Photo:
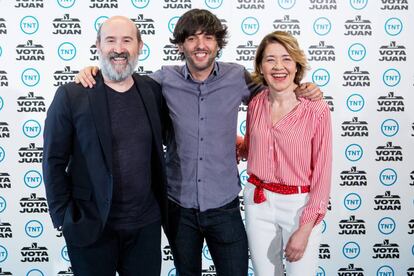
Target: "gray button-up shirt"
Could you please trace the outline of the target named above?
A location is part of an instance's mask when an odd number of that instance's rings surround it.
[[[166,160],[169,198],[184,208],[195,208],[201,211],[220,207],[228,203],[238,195],[241,189],[236,160],[235,143],[237,132],[237,126],[238,108],[242,101],[246,103],[251,94],[259,88],[252,84],[248,73],[243,66],[231,63],[216,62],[212,74],[204,81],[198,81],[192,78],[187,66],[165,66],[151,75],[152,78],[162,85],[162,91],[168,105],[173,128],[173,133],[167,143],[167,149]]]

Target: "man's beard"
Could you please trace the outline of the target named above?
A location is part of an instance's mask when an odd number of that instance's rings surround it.
[[[126,52],[121,53],[117,53],[111,52],[107,56],[103,56],[100,52],[99,57],[100,65],[103,75],[107,77],[109,80],[117,82],[123,81],[132,75],[138,63],[138,56],[135,58],[131,58],[130,54]],[[121,57],[126,58],[128,62],[125,67],[120,73],[115,68],[116,65],[111,64],[111,58]]]

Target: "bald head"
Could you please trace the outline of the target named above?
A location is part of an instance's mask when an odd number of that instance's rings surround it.
[[[108,31],[114,28],[123,28],[129,30],[134,30],[135,32],[135,36],[139,44],[140,41],[141,43],[141,36],[140,32],[138,28],[134,23],[133,21],[126,17],[117,15],[118,16],[113,16],[104,21],[100,26],[97,33],[97,43],[101,43],[101,41],[102,37],[107,35]]]

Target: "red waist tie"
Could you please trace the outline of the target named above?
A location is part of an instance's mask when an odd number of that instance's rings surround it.
[[[266,199],[263,189],[269,190],[269,191],[281,194],[289,194],[308,193],[310,190],[310,185],[304,186],[293,186],[277,183],[265,183],[254,175],[255,174],[251,174],[247,181],[256,186],[254,193],[254,202],[257,203],[261,203],[267,200]]]

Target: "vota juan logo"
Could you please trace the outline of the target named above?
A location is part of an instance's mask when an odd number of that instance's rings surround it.
[[[140,31],[141,34],[144,35],[155,35],[155,31],[154,20],[150,18],[145,18],[143,14],[137,14],[139,15],[135,18],[130,18],[135,24]]]
[[[412,219],[408,222],[408,226],[409,230],[407,233],[411,235],[414,234],[414,219]]]
[[[11,228],[11,224],[8,222],[4,222],[0,221],[0,238],[4,239],[8,238],[12,238],[13,236],[12,230]]]
[[[243,212],[245,211],[245,206],[244,197],[239,195],[238,198],[239,196],[240,207],[240,211]]]
[[[29,197],[24,197],[20,199],[20,206],[21,208],[19,212],[22,213],[35,213],[39,214],[42,213],[46,213],[48,212],[48,208],[46,198],[42,197],[37,197],[36,193],[32,193]]]
[[[60,86],[70,82],[74,81],[75,77],[79,72],[78,70],[72,70],[70,66],[65,66],[63,70],[59,70],[55,71],[53,75],[54,83],[53,85],[56,87],[60,87]]]
[[[330,250],[330,246],[327,244],[320,244],[319,249],[319,259],[330,259],[330,252],[331,254]]]
[[[0,138],[10,138],[10,133],[9,124],[6,122],[0,122]]]
[[[74,276],[74,271],[73,273],[72,267],[68,267],[68,269],[66,270],[60,271],[58,272],[58,276]]]
[[[341,183],[340,181],[340,186],[367,186],[367,175],[366,171],[362,170],[358,170],[356,166],[352,166],[350,170],[345,170],[340,173],[340,177]]]
[[[273,22],[273,27],[275,31],[284,31],[289,33],[294,36],[299,35],[301,34],[300,21],[297,19],[291,18],[290,15],[286,15],[281,19],[275,19]]]
[[[148,75],[154,72],[151,70],[146,70],[144,66],[137,66],[136,70],[135,71],[135,72],[140,74],[141,75]]]
[[[43,149],[43,147],[37,147],[34,143],[30,143],[28,147],[22,147],[18,150],[18,154],[20,158],[19,163],[42,163]]]
[[[333,45],[329,45],[324,42],[326,41],[320,41],[318,45],[311,45],[308,49],[308,60],[311,61],[335,61],[336,57],[335,56],[335,48]]]
[[[391,194],[391,191],[386,191],[384,194],[376,195],[374,199],[374,203],[375,205],[374,210],[379,211],[397,211],[395,210],[401,211],[401,199],[399,195],[395,194]]]
[[[32,262],[41,263],[48,263],[49,261],[48,249],[44,246],[40,246],[35,242],[28,247],[24,247],[22,248],[20,253],[21,253],[22,258],[19,262],[26,263],[34,263]]]
[[[409,178],[411,182],[409,184],[410,186],[414,186],[414,172],[413,170],[410,174],[410,177]]]
[[[392,145],[394,144],[391,142],[387,142],[385,146],[378,146],[376,149],[376,153],[377,157],[374,161],[383,161],[387,162],[394,161],[403,161],[403,157],[402,148],[401,146]]]
[[[397,11],[404,10],[408,10],[408,0],[381,0],[382,5],[380,9],[383,10],[388,10]]]
[[[118,7],[118,0],[90,0],[90,3],[89,8],[104,9],[117,9]]]
[[[377,109],[378,112],[404,112],[405,110],[404,97],[395,95],[395,93],[393,92],[389,92],[386,96],[382,96],[378,97],[377,102],[379,107]]]
[[[4,18],[0,18],[0,35],[3,34],[7,34],[7,31],[6,22]]]
[[[358,219],[353,215],[346,219],[340,220],[339,225],[339,230],[338,234],[341,235],[365,235],[366,233],[365,221],[361,219]]]
[[[311,10],[335,10],[337,9],[337,5],[336,0],[310,0],[310,4],[311,4],[309,8]]]
[[[16,1],[15,8],[42,8],[44,7],[43,0],[14,0]]]
[[[45,54],[43,50],[43,46],[40,44],[34,44],[32,40],[28,40],[25,44],[18,44],[16,47],[16,51],[17,55],[16,60],[19,61],[44,61],[45,59]]]
[[[52,34],[57,35],[81,35],[82,31],[81,25],[80,24],[80,20],[77,18],[71,18],[69,14],[64,14],[62,18],[55,18],[52,22],[53,30]]]
[[[162,250],[163,256],[162,260],[165,261],[173,261],[174,259],[172,253],[172,251],[170,245],[166,245]]]
[[[360,70],[359,66],[357,66],[351,71],[345,71],[343,75],[343,78],[344,82],[342,86],[347,87],[369,87],[370,85],[370,80],[369,73],[368,71]]]
[[[18,106],[17,112],[29,113],[30,112],[46,112],[46,106],[44,97],[35,95],[34,92],[30,92],[25,96],[19,96],[17,100],[17,108]]]
[[[371,257],[374,259],[399,259],[400,255],[399,249],[399,245],[397,243],[393,243],[391,242],[387,239],[385,239],[382,243],[378,243],[374,244],[373,248],[374,255]]]
[[[340,136],[347,137],[368,137],[369,134],[368,129],[368,123],[365,121],[361,121],[356,117],[352,117],[354,118],[350,121],[345,121],[343,122],[341,127],[343,132]]]
[[[207,268],[202,269],[201,274],[201,276],[216,276],[216,270],[215,265],[211,265]]]
[[[0,189],[11,189],[12,183],[11,185],[10,174],[6,172],[0,172]]]
[[[164,53],[163,61],[181,61],[181,58],[179,50],[175,45],[169,44],[170,45],[165,45],[163,48],[163,55]]]
[[[0,70],[0,87],[8,87],[8,83],[7,72],[3,70]],[[1,107],[0,109],[1,111]]]
[[[163,9],[192,9],[192,1],[190,0],[164,0],[164,4]]]
[[[252,42],[254,41],[249,40],[243,45],[238,45],[236,48],[236,54],[237,56],[236,61],[242,62],[243,61],[254,61],[255,56],[258,45],[256,45]]]
[[[353,264],[349,264],[348,267],[345,267],[338,269],[338,276],[364,276],[364,272],[363,268],[359,267],[357,267]]]
[[[363,19],[361,15],[357,15],[355,18],[346,20],[345,23],[344,28],[345,26],[345,31],[344,35],[349,36],[372,36],[372,32],[371,21],[366,19]]]
[[[334,98],[331,96],[327,96],[327,95],[323,97],[323,99],[328,105],[331,112],[335,111],[334,110]]]
[[[264,0],[238,0],[238,6],[236,6],[237,9],[254,10],[263,10],[265,9],[265,5]]]
[[[402,45],[397,45],[396,41],[392,41],[387,45],[380,46],[379,53],[380,56],[378,60],[387,62],[390,61],[395,62],[406,61],[406,55],[407,57],[406,51],[406,47]]]

